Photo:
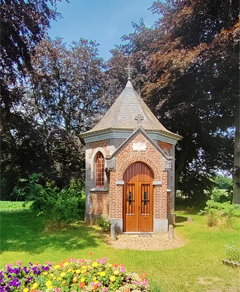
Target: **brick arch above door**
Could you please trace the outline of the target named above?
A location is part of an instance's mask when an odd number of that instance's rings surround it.
[[[147,157],[141,157],[141,159],[139,159],[135,157],[131,157],[128,159],[118,167],[117,172],[118,172],[117,177],[122,178],[123,178],[124,173],[130,165],[136,162],[140,162],[144,163],[150,167],[153,173],[155,181],[156,180],[160,180],[162,177],[162,171],[163,173],[162,166],[162,157],[158,157],[157,161],[158,163]]]

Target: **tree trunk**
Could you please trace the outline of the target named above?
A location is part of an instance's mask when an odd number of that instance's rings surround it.
[[[240,96],[235,100],[237,100],[236,107],[235,116],[234,121],[235,119],[235,134],[234,153],[234,157],[233,176],[233,203],[238,204],[240,204]]]

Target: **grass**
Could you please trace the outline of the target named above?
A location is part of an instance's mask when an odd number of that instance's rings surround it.
[[[22,208],[19,202],[20,209],[14,208],[4,209],[5,203],[1,202],[1,255],[0,268],[4,267],[5,264],[13,262],[15,264],[17,260],[21,260],[25,264],[37,261],[41,263],[48,261],[59,262],[67,258],[89,258],[93,260],[107,256],[108,261],[112,263],[124,264],[129,272],[147,273],[154,292],[163,291],[163,292],[222,291],[227,291],[231,292],[240,291],[240,269],[236,269],[222,264],[222,261],[225,257],[225,246],[228,242],[233,241],[240,244],[239,230],[231,230],[216,228],[207,228],[206,217],[179,211],[177,213],[177,217],[178,223],[175,228],[175,233],[188,240],[188,244],[182,247],[173,250],[157,251],[117,250],[104,244],[100,229],[93,227],[87,227],[80,221],[73,230],[66,230],[55,232],[44,232],[44,226],[42,218],[24,208],[21,212],[17,211]],[[194,224],[189,224],[187,220],[188,215],[193,218]],[[91,251],[93,255],[89,255]]]

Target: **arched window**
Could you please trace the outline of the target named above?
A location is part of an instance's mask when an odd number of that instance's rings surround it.
[[[99,151],[96,155],[95,170],[95,187],[100,188],[104,187],[104,157],[102,153],[100,152]]]

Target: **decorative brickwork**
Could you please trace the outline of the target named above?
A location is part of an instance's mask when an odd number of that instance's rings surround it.
[[[104,149],[104,150],[106,154],[106,155],[110,155],[110,151],[107,149],[108,148],[106,147],[110,145],[110,141],[107,139],[108,140],[103,140],[95,142],[91,142],[89,146],[89,149],[92,149],[92,153],[89,154],[89,159],[91,159],[93,154],[97,148],[101,148]]]
[[[128,166],[135,162],[140,161],[148,165],[152,170],[154,174],[154,180],[158,181],[162,181],[162,186],[154,186],[154,218],[159,219],[167,219],[167,172],[163,171],[163,161],[162,156],[150,142],[140,133],[135,137],[127,144],[121,150],[116,157],[116,170],[110,172],[110,218],[117,219],[122,218],[123,214],[123,186],[117,186],[115,181],[123,180],[124,173]],[[146,151],[133,151],[133,144],[138,142],[146,144]]]

